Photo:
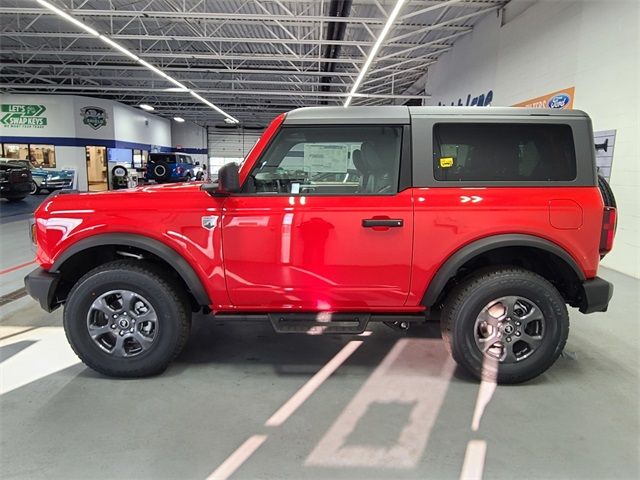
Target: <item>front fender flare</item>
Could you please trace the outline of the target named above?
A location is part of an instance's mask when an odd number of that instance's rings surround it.
[[[572,256],[561,247],[554,243],[539,237],[523,234],[503,234],[483,238],[475,241],[463,247],[450,256],[440,267],[430,282],[422,299],[421,304],[427,307],[434,306],[447,283],[456,273],[460,267],[473,258],[483,253],[503,247],[529,247],[539,249],[553,254],[565,262],[574,272],[580,281],[585,281],[585,275]]]
[[[197,274],[191,266],[177,251],[157,240],[139,234],[123,233],[101,234],[84,239],[72,245],[61,253],[48,271],[56,273],[66,261],[76,254],[89,248],[109,245],[128,246],[147,251],[159,257],[173,267],[188,287],[199,305],[210,306],[211,302],[202,282]]]

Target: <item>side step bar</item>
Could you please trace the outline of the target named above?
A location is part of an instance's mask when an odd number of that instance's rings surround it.
[[[365,331],[369,322],[383,322],[392,327],[405,331],[409,323],[425,322],[425,314],[408,315],[402,314],[395,315],[391,314],[349,313],[315,312],[298,312],[293,313],[245,314],[219,314],[214,316],[215,320],[232,321],[270,321],[276,333],[303,333],[316,335],[323,334],[359,334]],[[394,325],[404,325],[401,327],[394,327]]]
[[[288,314],[284,315],[280,314],[269,314],[269,319],[274,329],[278,333],[298,333],[321,334],[325,333],[338,334],[359,334],[365,331],[371,316],[370,314],[348,314],[330,313],[310,313]]]

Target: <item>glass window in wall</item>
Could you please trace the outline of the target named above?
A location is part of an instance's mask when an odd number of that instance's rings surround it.
[[[55,149],[53,145],[46,145],[30,144],[30,154],[29,159],[35,167],[53,168],[56,166]]]
[[[28,154],[29,152],[27,144],[14,144],[4,143],[3,146],[4,156],[5,158],[27,160],[28,158]]]
[[[148,151],[146,150],[134,149],[133,152],[133,166],[136,168],[143,168],[145,167],[147,163]]]

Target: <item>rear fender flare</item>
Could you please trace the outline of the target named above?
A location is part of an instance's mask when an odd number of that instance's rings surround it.
[[[465,263],[477,256],[489,251],[506,247],[527,247],[539,249],[553,254],[565,262],[574,272],[580,281],[585,281],[585,275],[574,259],[566,250],[554,243],[536,236],[521,234],[503,234],[482,238],[463,247],[450,256],[438,270],[427,287],[422,299],[421,304],[427,307],[431,307],[437,302],[447,283]]]

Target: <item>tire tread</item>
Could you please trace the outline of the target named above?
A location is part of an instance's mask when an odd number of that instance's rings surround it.
[[[551,295],[556,296],[554,303],[560,303],[561,307],[558,313],[561,320],[566,320],[566,328],[561,329],[562,334],[559,342],[554,351],[538,369],[528,373],[519,375],[498,373],[498,383],[506,384],[519,383],[532,379],[551,367],[560,355],[565,347],[569,331],[568,311],[565,303],[560,294],[550,282],[536,273],[521,268],[508,266],[483,268],[466,279],[451,291],[445,301],[441,317],[441,331],[445,346],[456,362],[464,367],[477,378],[483,378],[482,369],[471,369],[470,360],[464,349],[455,348],[453,334],[460,311],[471,294],[483,285],[497,277],[501,277],[501,282],[507,287],[517,280],[533,288],[540,288],[541,284],[545,287],[545,296]]]
[[[155,365],[145,366],[132,370],[122,370],[110,368],[91,361],[76,348],[69,335],[67,327],[65,332],[70,345],[78,357],[90,368],[111,377],[132,378],[150,376],[160,373],[165,370],[172,361],[178,356],[185,346],[188,340],[191,326],[191,310],[185,293],[179,284],[168,279],[166,273],[159,267],[150,263],[136,260],[115,260],[99,266],[90,271],[78,280],[69,293],[68,298],[71,298],[76,291],[85,281],[94,276],[101,273],[116,270],[124,270],[136,272],[145,275],[160,285],[175,303],[179,311],[178,339],[171,355],[163,362]],[[65,307],[65,325],[67,320]]]

